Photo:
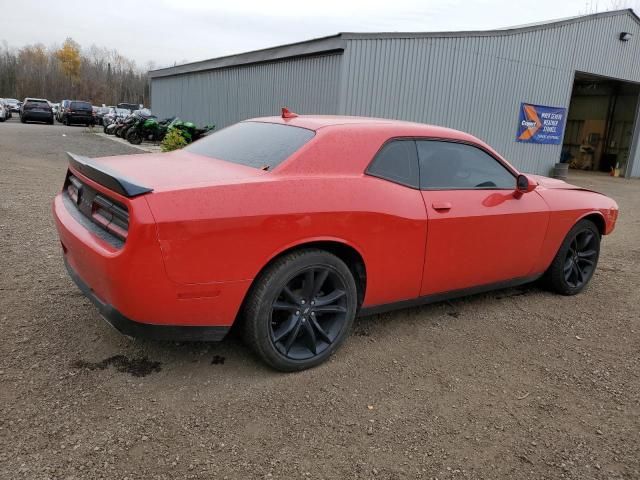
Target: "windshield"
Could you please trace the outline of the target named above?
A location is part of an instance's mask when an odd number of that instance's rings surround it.
[[[286,159],[310,140],[316,133],[311,130],[287,125],[258,122],[241,122],[213,133],[204,138],[193,143],[185,148],[187,151],[255,168],[272,169]]]
[[[70,107],[71,109],[82,110],[92,110],[93,107],[87,102],[78,101],[75,101],[71,102]]]

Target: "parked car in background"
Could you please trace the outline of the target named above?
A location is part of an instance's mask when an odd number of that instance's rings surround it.
[[[29,97],[24,100],[20,109],[20,119],[23,124],[29,121],[45,122],[50,124],[54,124],[54,117],[53,112],[48,100],[44,99],[30,98]]]
[[[12,112],[9,104],[6,99],[2,98],[0,98],[0,105],[4,106],[5,116],[5,120],[12,118]]]
[[[91,103],[85,101],[75,100],[70,100],[68,106],[63,109],[61,116],[61,121],[66,125],[78,124],[91,125],[95,125],[95,119]]]
[[[109,113],[110,109],[110,108],[105,106],[99,107],[95,107],[94,105],[93,110],[94,108],[94,113],[95,123],[98,125],[103,125],[103,119],[105,115]]]
[[[11,98],[6,98],[5,100],[6,102],[9,106],[11,111],[19,114],[22,103],[19,100]]]
[[[62,114],[65,108],[68,108],[70,101],[71,100],[65,99],[60,102],[60,106],[56,115],[56,120],[61,123],[62,123]]]
[[[3,122],[9,118],[8,115],[9,115],[8,110],[9,110],[0,99],[0,122]]]
[[[51,107],[54,114],[55,117],[59,111],[60,105],[59,103],[55,103],[49,102]]]
[[[118,103],[116,107],[118,108],[130,110],[128,111],[132,112],[144,108],[142,104],[137,104],[122,102],[124,103]]]
[[[527,283],[542,277],[550,290],[563,295],[576,295],[585,289],[597,268],[601,237],[613,232],[618,214],[618,204],[607,196],[554,179],[520,173],[491,147],[469,134],[441,127],[392,120],[333,116],[298,116],[285,110],[281,117],[258,118],[232,125],[172,153],[131,155],[91,159],[71,154],[63,189],[55,199],[53,209],[65,263],[73,280],[113,326],[127,335],[171,340],[221,340],[237,320],[247,344],[270,366],[285,371],[302,370],[324,362],[349,335],[354,317]]]

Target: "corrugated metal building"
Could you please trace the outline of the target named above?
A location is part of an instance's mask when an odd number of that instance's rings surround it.
[[[493,146],[522,171],[547,174],[565,150],[574,158],[591,161],[591,168],[602,167],[604,160],[618,162],[627,176],[640,176],[640,124],[637,120],[640,77],[640,19],[629,9],[491,31],[428,33],[344,33],[314,40],[151,71],[152,109],[160,116],[175,115],[201,123],[215,123],[218,128],[251,117],[277,114],[283,105],[299,113],[359,115],[401,119],[446,126],[470,132]],[[569,108],[564,145],[547,145],[515,142],[521,102]]]

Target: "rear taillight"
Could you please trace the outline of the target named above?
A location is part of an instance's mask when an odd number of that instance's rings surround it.
[[[76,177],[70,175],[68,178],[67,192],[69,196],[76,204],[78,203],[79,195],[82,186],[81,182],[78,181]]]
[[[113,203],[100,195],[96,195],[93,201],[91,216],[93,221],[123,241],[127,239],[129,220],[129,216],[126,209]]]

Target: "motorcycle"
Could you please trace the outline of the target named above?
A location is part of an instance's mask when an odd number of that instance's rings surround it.
[[[109,135],[115,135],[115,130],[123,123],[124,119],[123,117],[116,117],[107,121],[109,122],[103,128],[104,133],[108,134]]]
[[[169,129],[175,129],[179,130],[186,142],[190,143],[204,136],[212,131],[216,127],[213,125],[207,125],[203,128],[199,128],[192,122],[184,122],[178,119],[176,119],[169,127]]]
[[[116,127],[114,134],[120,138],[125,138],[128,129],[136,122],[137,118],[133,113],[126,117],[118,127]]]
[[[109,134],[113,134],[115,127],[107,128],[113,124],[121,121],[127,116],[131,113],[129,110],[117,108],[111,108],[109,112],[104,116],[102,120],[103,124],[103,129],[104,133]]]
[[[172,117],[159,121],[155,116],[146,114],[146,112],[140,111],[135,114],[137,118],[136,122],[129,128],[126,134],[126,138],[131,144],[139,145],[144,140],[156,142],[162,141],[166,134],[170,126],[176,119],[176,117]]]

